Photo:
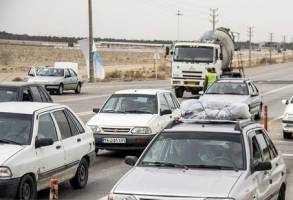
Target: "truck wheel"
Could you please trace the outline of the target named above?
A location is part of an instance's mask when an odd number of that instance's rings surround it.
[[[62,95],[63,93],[64,87],[62,83],[59,85],[58,91],[57,91],[59,95]]]
[[[180,87],[179,88],[175,88],[175,94],[177,98],[182,98],[184,93],[184,88]]]
[[[86,159],[85,158],[81,158],[83,159],[81,160],[77,170],[76,173],[75,177],[70,180],[70,182],[71,186],[75,189],[79,189],[83,188],[87,185],[88,177],[88,169],[89,165]]]
[[[287,132],[283,131],[283,138],[286,139],[291,139],[292,135],[292,133]]]
[[[75,93],[78,94],[81,92],[81,83],[78,83],[76,89],[75,88]]]
[[[21,179],[19,184],[17,192],[16,199],[23,200],[35,200],[37,196],[37,189],[35,181],[32,176],[28,175],[24,175]]]

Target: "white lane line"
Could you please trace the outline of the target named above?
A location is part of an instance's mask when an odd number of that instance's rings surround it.
[[[80,117],[82,116],[85,116],[95,114],[93,111],[88,111],[86,112],[80,112],[75,114]]]
[[[279,88],[275,89],[262,94],[260,95],[262,96],[266,96],[271,94],[276,93],[280,91],[288,89],[293,87],[293,84],[292,84]]]
[[[267,123],[271,123],[275,121],[279,120],[283,118],[283,115],[282,115],[280,116],[279,116],[275,118],[274,118]]]
[[[281,144],[286,145],[292,145],[293,144],[293,140],[291,141],[277,140],[273,140],[273,142],[274,144],[283,145]]]
[[[281,154],[285,157],[293,157],[293,154]]]
[[[91,100],[89,99],[101,98],[108,97],[112,94],[104,94],[102,95],[96,95],[92,96],[84,97],[69,99],[59,100],[55,102],[59,103],[72,102],[76,101]]]

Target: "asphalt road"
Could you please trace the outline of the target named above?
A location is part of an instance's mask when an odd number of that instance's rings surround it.
[[[288,170],[287,181],[287,199],[293,199],[293,140],[283,140],[280,119],[285,106],[280,103],[282,99],[290,97],[293,93],[293,63],[286,64],[282,64],[258,67],[246,70],[246,77],[255,81],[263,97],[264,104],[268,105],[269,113],[269,125],[270,135],[281,152],[285,157]],[[90,170],[88,185],[85,189],[79,190],[73,190],[68,183],[60,184],[59,195],[59,199],[81,200],[79,199],[90,200],[95,200],[107,195],[118,179],[131,168],[124,163],[123,158],[131,152],[123,153],[104,151],[100,151],[94,165]],[[116,82],[104,82],[85,85],[82,89],[82,93],[78,95],[68,92],[61,96],[53,96],[54,101],[60,103],[67,105],[75,111],[85,122],[93,115],[92,108],[96,107],[100,108],[108,97],[115,91],[123,89],[138,88],[156,88],[171,89],[169,80],[165,81],[155,81],[150,81]],[[38,193],[39,199],[48,199],[49,196],[48,191],[42,191]],[[190,94],[186,94],[184,98],[190,98]]]

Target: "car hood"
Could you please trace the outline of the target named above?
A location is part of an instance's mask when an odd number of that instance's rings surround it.
[[[218,101],[230,103],[249,103],[246,101],[250,98],[249,97],[248,95],[219,95],[209,94],[205,94],[199,98],[201,99],[199,100],[206,101]]]
[[[179,169],[173,169],[146,167],[134,167],[125,177],[121,179],[115,187],[113,192],[115,193],[145,195],[153,195],[185,197],[228,197],[230,191],[242,173],[241,171],[235,172],[237,171],[202,170],[198,170],[191,169],[187,170]]]
[[[0,153],[1,151],[0,158],[0,166],[7,160],[12,156],[24,148],[24,147],[18,145],[2,144],[1,142],[0,147]]]
[[[41,83],[52,82],[59,81],[63,79],[63,77],[59,77],[45,76],[38,76],[34,77],[30,77],[28,78],[28,82],[36,82]]]
[[[125,127],[144,126],[148,126],[151,121],[156,118],[157,114],[133,114],[125,113],[127,114],[113,113],[98,113],[90,119],[87,123],[87,125],[109,126],[112,127]]]

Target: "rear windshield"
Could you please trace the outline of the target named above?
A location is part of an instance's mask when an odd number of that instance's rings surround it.
[[[6,102],[13,101],[17,101],[17,90],[16,88],[0,87],[0,102]]]

